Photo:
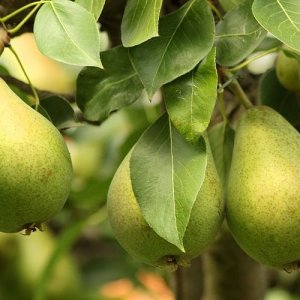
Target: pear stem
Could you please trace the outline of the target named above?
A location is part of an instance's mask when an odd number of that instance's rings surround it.
[[[211,8],[213,12],[217,15],[220,20],[224,19],[223,18],[222,14],[221,13],[215,5],[209,1],[207,1],[208,4]]]
[[[32,91],[33,95],[35,99],[35,109],[38,110],[39,102],[40,104],[39,97],[36,90],[33,85],[25,69],[17,53],[13,47],[14,46],[10,45],[8,47],[13,54],[17,60],[25,76]]]
[[[236,79],[233,79],[234,76],[234,75],[227,70],[222,70],[223,74],[228,78],[233,80],[231,81],[229,87],[232,91],[237,97],[241,104],[247,109],[251,108],[253,105],[252,103],[242,88],[239,83]]]
[[[52,2],[48,0],[42,1],[44,0],[39,0],[41,1],[36,1],[28,4],[16,10],[2,18],[0,18],[0,22],[4,23],[13,17],[25,10],[33,6],[36,6],[45,3]]]
[[[240,64],[234,67],[226,69],[230,72],[238,71],[239,70],[246,66],[253,61],[254,61],[266,55],[271,53],[276,52],[282,47],[280,45],[279,47],[275,47],[267,50],[257,55],[246,60]]]
[[[226,113],[224,105],[224,90],[222,86],[219,86],[217,93],[218,104],[219,110],[225,123],[228,123],[228,119]]]
[[[12,35],[16,33],[16,32],[20,30],[20,29],[31,17],[40,7],[43,4],[39,4],[35,6],[25,17],[17,26],[12,29],[6,31]]]

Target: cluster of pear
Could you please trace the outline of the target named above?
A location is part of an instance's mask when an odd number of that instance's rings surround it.
[[[226,206],[226,216],[229,227],[238,244],[250,256],[261,263],[289,271],[298,268],[300,261],[300,192],[300,134],[281,115],[270,108],[263,106],[257,106],[247,110],[242,116],[237,127],[231,167],[225,190]],[[192,210],[190,220],[184,238],[185,253],[157,235],[144,219],[133,191],[130,175],[130,152],[118,169],[111,184],[108,196],[108,209],[110,222],[116,237],[120,243],[130,254],[143,262],[156,266],[185,265],[193,258],[202,253],[215,237],[222,223],[223,217],[223,208],[219,211],[216,204],[223,200],[222,189],[210,150],[205,179]]]
[[[62,136],[58,130],[44,117],[25,103],[15,94],[12,91],[4,81],[0,78],[0,190],[0,232],[17,232],[24,229],[28,234],[37,228],[41,228],[41,224],[49,219],[57,213],[63,206],[69,193],[72,179],[72,166],[69,153]]]

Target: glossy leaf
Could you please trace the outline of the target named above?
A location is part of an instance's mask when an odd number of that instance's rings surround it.
[[[183,76],[168,84],[164,88],[164,97],[168,113],[174,125],[181,134],[189,141],[196,142],[199,138],[200,134],[207,128],[214,108],[217,94],[217,75],[215,57],[216,53],[214,47],[207,58],[191,72]]]
[[[64,98],[56,96],[50,96],[52,97],[45,98],[41,100],[40,104],[42,108],[46,111],[50,118],[53,124],[59,129],[64,129],[75,126],[76,124],[74,117],[74,111],[72,107]]]
[[[217,57],[217,61],[220,65],[227,66],[233,66],[240,62],[250,54],[252,53],[255,48],[259,45],[266,35],[266,31],[261,27],[252,14],[251,7],[251,1],[247,1],[242,5],[230,11],[225,15],[224,19],[219,22],[216,27],[216,37]]]
[[[93,121],[102,121],[108,117],[113,112],[134,102],[142,96],[144,89],[142,84],[134,69],[133,69],[128,57],[128,50],[122,47],[118,47],[101,53],[105,71],[97,68],[86,68],[79,74],[77,82],[77,95],[76,100],[78,105],[83,112],[86,119]]]
[[[159,87],[192,70],[208,53],[212,47],[214,32],[214,22],[212,13],[206,1],[198,0],[190,0],[178,10],[160,19],[159,28],[160,36],[149,40],[142,44],[129,49],[130,58],[135,69],[140,77],[150,99]]]
[[[226,186],[226,182],[229,172],[231,164],[232,154],[234,143],[234,137],[235,133],[233,129],[229,125],[228,123],[222,122],[213,126],[208,132],[208,136],[212,151],[217,171],[222,182],[224,187]]]
[[[98,28],[95,20],[93,14],[89,12],[77,3],[66,0],[54,0],[44,4],[38,12],[35,19],[34,26],[34,32],[37,44],[41,52],[47,56],[58,61],[69,64],[81,66],[89,66],[102,67],[100,59],[100,37]]]
[[[258,22],[267,30],[273,34],[277,38],[290,47],[296,50],[300,51],[300,4],[299,0],[254,0],[252,10],[253,8],[253,13]]]
[[[131,47],[140,44],[145,41],[153,37],[158,36],[158,24],[159,16],[162,4],[162,0],[150,0],[146,1],[142,0],[128,0],[126,6],[122,21],[121,29],[122,35],[122,42],[125,47]]]
[[[160,236],[180,249],[184,252],[183,239],[184,235],[190,216],[191,210],[204,180],[207,160],[205,140],[202,138],[193,146],[185,140],[174,127],[171,123],[166,113],[150,127],[145,132],[134,147],[131,155],[130,166],[131,177],[133,189],[142,213],[145,219],[153,230]]]
[[[285,89],[279,82],[277,78],[275,70],[271,70],[265,74],[262,78],[259,88],[259,99],[262,105],[266,105],[271,107],[277,111],[287,119],[291,124],[295,125],[299,125],[300,115],[300,106],[297,97],[296,93],[291,92]]]
[[[79,4],[94,15],[95,19],[98,20],[100,16],[104,6],[105,2],[105,0],[75,0],[75,2]]]

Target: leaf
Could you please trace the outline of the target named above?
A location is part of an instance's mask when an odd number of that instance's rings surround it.
[[[50,97],[42,99],[40,103],[41,107],[46,111],[50,118],[53,124],[59,129],[65,129],[70,127],[74,127],[76,124],[74,117],[74,111],[72,107],[64,98],[57,96],[50,96]]]
[[[130,170],[133,190],[136,197],[142,213],[149,226],[160,236],[180,249],[184,252],[183,238],[189,221],[191,210],[204,180],[207,160],[205,139],[201,138],[197,144],[192,145],[185,140],[178,132],[171,123],[167,114],[165,114],[145,131],[133,149],[130,162]]]
[[[158,36],[158,24],[159,16],[162,4],[162,0],[150,0],[146,1],[142,0],[128,0],[126,6],[122,21],[121,28],[121,32],[122,42],[125,47],[131,47],[139,44],[153,37]]]
[[[100,16],[104,6],[105,2],[105,0],[75,0],[75,3],[77,3],[93,14],[95,18],[95,20],[98,20]]]
[[[198,66],[194,70],[187,74],[166,85],[164,88],[164,97],[168,113],[174,125],[181,134],[189,141],[194,143],[198,140],[200,135],[208,126],[215,104],[217,93],[217,75],[215,58],[216,52],[214,47],[206,59]]]
[[[234,130],[230,127],[228,123],[224,122],[220,122],[213,126],[208,132],[208,136],[212,151],[217,171],[222,182],[224,187],[226,187],[226,183],[230,168],[231,164],[232,154],[234,143],[234,138],[235,134]]]
[[[93,121],[103,121],[113,112],[131,104],[137,100],[142,96],[144,89],[142,84],[134,69],[133,69],[128,57],[128,50],[122,47],[118,47],[101,53],[105,71],[97,68],[86,68],[79,74],[77,82],[77,95],[76,100],[79,107],[83,112],[86,119]]]
[[[64,63],[81,66],[89,66],[102,67],[100,59],[100,37],[97,25],[93,15],[78,4],[67,0],[54,0],[44,4],[37,14],[34,23],[34,32],[38,48],[42,53],[51,58]]]
[[[219,1],[221,5],[224,9],[226,12],[230,10],[235,8],[240,5],[244,2],[246,1],[244,0],[219,0]]]
[[[251,7],[251,1],[247,1],[242,5],[230,11],[225,15],[224,19],[219,22],[216,27],[216,36],[217,58],[218,63],[223,66],[232,66],[237,64],[253,52],[254,49],[259,45],[266,35],[266,31],[259,25],[252,14]]]
[[[270,32],[277,38],[290,47],[296,50],[300,51],[300,4],[299,0],[254,0],[252,8],[254,15],[256,19],[264,28]]]
[[[275,70],[271,70],[265,74],[262,78],[259,87],[259,99],[262,105],[266,105],[271,107],[280,113],[284,117],[293,125],[299,125],[300,117],[300,108],[298,100],[296,94],[285,89],[279,82],[277,78]]]
[[[163,85],[192,70],[208,53],[212,47],[213,43],[214,29],[214,22],[212,13],[206,1],[198,0],[191,0],[176,11],[160,19],[159,28],[160,36],[152,39],[142,44],[128,49],[131,61],[141,80],[150,98],[151,98],[157,89]]]

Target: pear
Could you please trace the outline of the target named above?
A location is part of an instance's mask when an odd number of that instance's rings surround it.
[[[295,92],[299,92],[300,90],[300,62],[295,58],[287,56],[284,52],[285,51],[280,51],[277,58],[276,63],[276,71],[277,77],[282,86],[284,86],[287,90]]]
[[[53,216],[62,208],[69,194],[72,177],[72,167],[69,152],[59,131],[45,118],[23,102],[18,96],[13,93],[4,81],[0,78],[0,196],[0,232],[17,232],[25,228],[28,233]]]
[[[118,169],[113,179],[109,189],[107,202],[108,212],[110,223],[117,239],[127,252],[137,259],[147,264],[160,267],[166,267],[172,270],[176,269],[178,265],[184,266],[188,264],[191,259],[201,254],[208,245],[215,237],[220,227],[224,217],[224,207],[222,189],[221,185],[213,160],[211,152],[209,153],[205,179],[192,209],[190,220],[187,227],[183,241],[185,250],[185,253],[156,234],[143,217],[141,213],[140,208],[134,194],[131,182],[129,164],[131,153],[130,151]]]
[[[233,153],[232,163],[228,180],[226,200],[226,214],[229,227],[236,241],[245,252],[260,263],[289,271],[299,267],[300,258],[300,134],[282,116],[272,109],[264,106],[249,108],[243,115],[238,123]]]

